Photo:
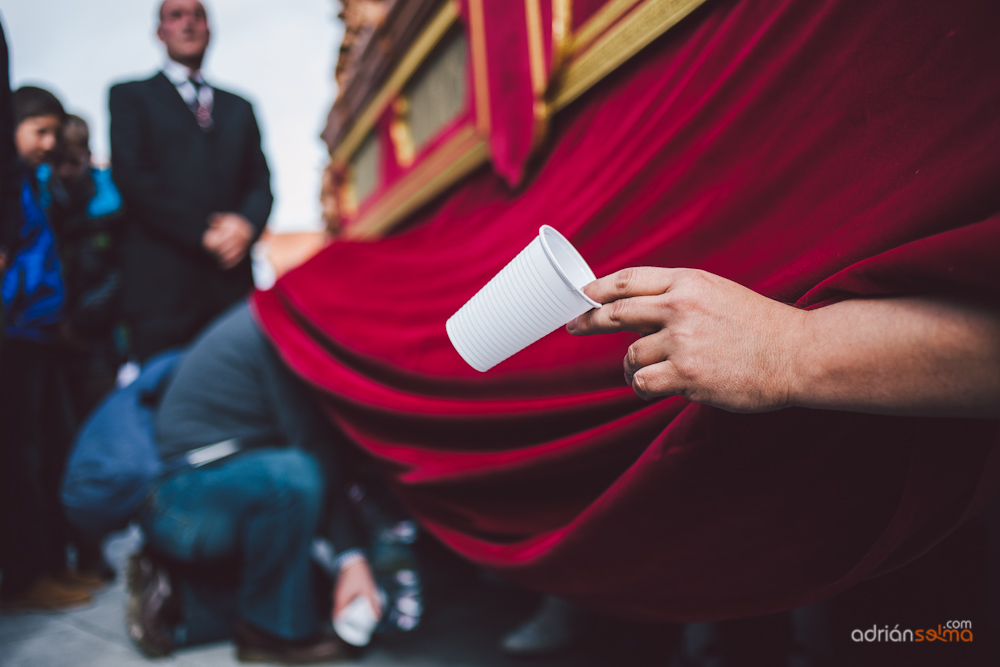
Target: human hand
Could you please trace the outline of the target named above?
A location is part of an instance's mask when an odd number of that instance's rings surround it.
[[[732,281],[701,270],[644,267],[625,269],[594,281],[583,289],[588,296],[607,306],[587,312],[566,326],[574,336],[629,331],[645,336],[630,346],[623,362],[626,382],[644,399],[675,395],[735,412],[765,412],[790,405],[791,377],[806,312],[762,296]]]
[[[360,595],[364,595],[368,600],[377,618],[381,618],[382,612],[377,586],[366,560],[362,558],[345,566],[340,570],[334,592],[333,618],[337,617],[350,603]]]
[[[237,265],[246,256],[254,231],[253,226],[246,218],[236,213],[227,212],[225,213],[213,213],[209,218],[209,226],[203,236],[203,246],[216,257],[223,269],[229,269]]]

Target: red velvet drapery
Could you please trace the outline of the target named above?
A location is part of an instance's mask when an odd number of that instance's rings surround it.
[[[760,415],[737,415],[675,399],[644,404],[622,382],[621,361],[631,338],[626,334],[578,339],[560,330],[483,375],[466,366],[447,341],[444,321],[548,223],[569,237],[599,275],[632,265],[686,266],[710,270],[780,300],[811,308],[852,296],[935,292],[1000,300],[1000,43],[995,37],[999,11],[993,1],[710,1],[555,119],[551,146],[523,189],[512,193],[487,168],[475,174],[399,234],[375,243],[336,243],[254,300],[261,321],[292,367],[322,390],[333,420],[383,467],[421,522],[459,553],[526,585],[625,615],[663,619],[719,618],[772,611],[825,597],[918,555],[939,540],[1000,486],[1000,445],[996,421],[902,418],[795,409]]]

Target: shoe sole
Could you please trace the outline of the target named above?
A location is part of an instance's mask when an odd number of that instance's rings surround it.
[[[88,607],[94,602],[91,592],[72,587],[55,581],[51,582],[71,597],[62,603],[51,602],[47,603],[30,602],[26,600],[14,599],[0,599],[0,612],[15,614],[20,613],[54,612],[71,611]]]
[[[12,602],[14,603],[6,602],[0,603],[0,612],[7,614],[25,614],[43,612],[54,612],[73,611],[83,609],[88,607],[93,604],[93,599],[89,595],[86,599],[62,605],[35,605],[24,603]]]
[[[94,593],[102,591],[108,588],[108,584],[104,582],[94,583],[75,582],[71,581],[58,580],[58,583],[63,587],[68,589],[90,593]]]

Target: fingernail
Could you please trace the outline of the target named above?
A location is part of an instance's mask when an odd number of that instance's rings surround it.
[[[577,320],[574,318],[573,320],[569,322],[566,326],[567,331],[572,333],[576,328],[577,326]]]

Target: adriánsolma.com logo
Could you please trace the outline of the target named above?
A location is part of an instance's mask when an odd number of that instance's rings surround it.
[[[851,631],[851,639],[855,642],[885,642],[894,643],[927,642],[973,642],[972,621],[949,621],[943,625],[939,624],[936,628],[916,629],[900,629],[898,624],[894,627],[884,626],[880,628],[876,625],[866,629],[855,629]]]

